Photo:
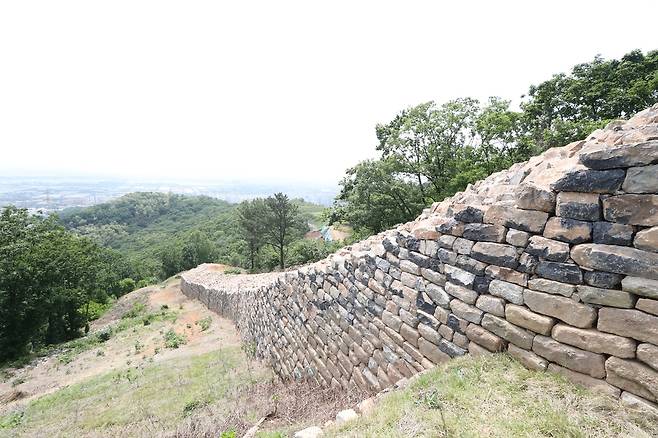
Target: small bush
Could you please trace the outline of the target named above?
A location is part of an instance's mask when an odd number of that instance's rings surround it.
[[[120,280],[118,284],[119,290],[122,295],[123,295],[132,291],[136,289],[136,283],[134,279],[130,278],[125,278],[121,280]]]
[[[233,275],[242,273],[242,270],[239,268],[229,268],[225,270],[222,272],[225,274]]]
[[[122,315],[122,319],[133,318],[135,318],[145,312],[146,306],[144,303],[137,302],[133,304],[132,308]]]
[[[186,416],[190,415],[194,411],[207,405],[208,403],[207,401],[199,400],[193,400],[186,403],[183,409],[183,415]]]
[[[171,329],[164,334],[165,346],[172,349],[179,348],[179,346],[187,343],[187,340],[185,336],[176,333]]]
[[[18,426],[23,422],[24,416],[24,412],[20,411],[16,411],[0,417],[0,429],[7,429],[14,428]]]
[[[197,321],[196,324],[200,326],[202,332],[208,330],[211,325],[212,321],[212,319],[211,317],[207,317]]]

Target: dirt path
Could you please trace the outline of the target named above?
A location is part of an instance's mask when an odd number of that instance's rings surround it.
[[[19,399],[10,401],[0,408],[0,412],[94,376],[131,366],[146,366],[151,363],[165,361],[173,358],[197,355],[224,347],[240,345],[240,338],[232,322],[214,314],[197,301],[188,299],[180,290],[180,279],[172,279],[162,285],[143,288],[122,297],[111,310],[93,324],[89,337],[112,328],[114,334],[106,342],[82,348],[82,352],[64,350],[36,360],[22,368],[8,371],[10,375],[0,386],[0,397],[12,398],[10,394],[18,395]],[[166,348],[165,335],[170,329],[187,342],[176,348]],[[139,310],[135,318],[121,318],[134,308]]]

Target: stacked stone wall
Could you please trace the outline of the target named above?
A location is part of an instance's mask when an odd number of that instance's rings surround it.
[[[658,104],[627,121],[614,122],[583,141],[549,151],[468,187],[465,191],[430,207],[416,220],[341,250],[324,261],[289,272],[252,277],[247,285],[241,278],[209,273],[204,265],[183,275],[183,292],[204,302],[210,309],[234,319],[243,336],[282,378],[313,378],[325,384],[346,387],[354,385],[376,391],[455,356],[505,351],[531,369],[556,372],[580,384],[632,402],[649,406],[658,401],[658,148]]]

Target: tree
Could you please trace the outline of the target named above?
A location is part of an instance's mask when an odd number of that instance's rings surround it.
[[[281,269],[285,269],[285,254],[287,246],[295,240],[301,237],[308,228],[308,226],[299,211],[298,206],[289,201],[288,196],[282,193],[277,193],[265,200],[266,209],[265,220],[265,235],[268,242],[276,250],[279,257],[279,265]]]
[[[259,251],[265,242],[265,223],[267,215],[267,207],[265,202],[262,198],[257,198],[252,200],[244,201],[237,208],[238,221],[242,238],[247,244],[249,263],[252,272],[255,268],[255,261]]]

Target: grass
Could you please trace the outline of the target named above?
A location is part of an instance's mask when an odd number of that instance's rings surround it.
[[[625,409],[620,402],[575,386],[555,374],[529,371],[505,354],[477,358],[468,357],[456,359],[421,376],[404,389],[390,393],[381,399],[372,413],[342,426],[328,430],[326,436],[377,437],[610,437],[626,436],[641,437],[658,436],[658,422],[644,415]]]
[[[92,378],[32,401],[23,409],[8,413],[0,418],[0,434],[11,436],[82,436],[94,434],[101,436],[114,436],[157,435],[161,432],[175,427],[183,418],[211,404],[229,409],[231,395],[240,387],[253,384],[270,376],[263,371],[253,371],[244,365],[247,359],[238,347],[227,347],[216,351],[193,357],[179,358],[139,367],[131,367]]]

